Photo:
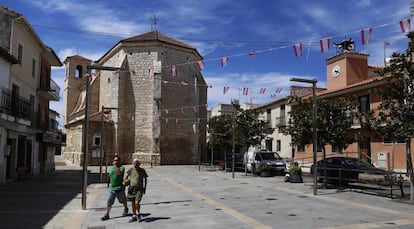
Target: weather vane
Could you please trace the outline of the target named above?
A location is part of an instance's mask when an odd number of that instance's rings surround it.
[[[154,0],[152,0],[152,13],[151,22],[152,20],[151,25],[151,31],[156,31],[156,27],[158,20],[155,14],[154,9]]]
[[[353,42],[352,38],[348,38],[350,39],[346,39],[340,42],[335,42],[334,44],[337,48],[337,53],[341,52],[342,53],[346,51],[354,51],[355,47],[354,46],[354,40]]]

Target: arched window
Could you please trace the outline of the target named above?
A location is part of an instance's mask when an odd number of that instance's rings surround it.
[[[78,78],[82,78],[83,74],[82,66],[81,65],[77,65],[76,68],[76,75]]]

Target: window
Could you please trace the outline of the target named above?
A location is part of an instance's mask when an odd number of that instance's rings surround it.
[[[365,113],[369,111],[370,109],[370,99],[369,95],[364,95],[366,96],[360,96],[359,99],[359,111],[363,113]]]
[[[305,152],[305,145],[298,145],[297,148],[297,152]]]
[[[279,151],[280,153],[281,149],[281,140],[277,140],[276,145],[277,151]]]
[[[18,61],[20,62],[17,62],[21,65],[22,65],[23,53],[23,47],[20,43],[18,46]]]
[[[340,153],[343,152],[343,148],[336,145],[332,145],[332,152],[336,153]]]
[[[81,65],[77,65],[76,68],[76,75],[78,78],[82,78],[83,74],[83,70]]]
[[[100,146],[101,144],[101,137],[99,135],[95,135],[93,139],[93,146]]]
[[[267,109],[266,114],[267,112],[266,117],[266,121],[269,121],[270,123],[271,119],[271,109]]]
[[[36,61],[33,57],[32,62],[32,77],[35,77],[36,75]]]
[[[389,138],[384,137],[383,140],[384,144],[392,144],[392,140]],[[397,139],[396,143],[399,144],[405,144],[406,142],[405,143],[404,139]]]

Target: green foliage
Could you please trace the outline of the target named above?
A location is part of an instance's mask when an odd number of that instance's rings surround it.
[[[210,133],[209,143],[215,147],[226,148],[232,149],[233,133],[233,123],[234,125],[235,147],[237,149],[246,149],[251,146],[260,144],[261,140],[265,138],[266,135],[274,132],[269,123],[258,119],[259,111],[255,110],[242,110],[238,104],[232,104],[234,109],[234,118],[232,114],[228,114],[211,118],[209,122],[209,128],[208,132]]]
[[[317,99],[317,130],[319,130],[317,134],[317,144],[322,146],[329,144],[345,148],[350,144],[358,140],[360,135],[355,134],[351,127],[352,127],[353,119],[357,117],[357,99],[353,96],[348,97],[341,97],[334,100],[336,101],[330,101],[323,99]],[[292,136],[292,145],[301,145],[312,144],[313,140],[313,127],[312,104],[311,99],[306,99],[296,98],[291,102],[298,106],[290,112],[291,118],[290,118],[288,127],[281,131],[285,134]]]
[[[383,77],[382,80],[386,82],[385,86],[378,92],[382,97],[382,101],[379,107],[379,114],[373,123],[373,128],[381,135],[395,142],[398,140],[404,140],[406,144],[407,172],[410,176],[412,184],[414,183],[413,168],[411,157],[411,141],[414,137],[414,67],[413,62],[414,40],[413,42],[414,33],[410,32],[407,36],[411,39],[405,53],[393,53],[389,65],[378,73]]]
[[[301,175],[302,171],[300,166],[294,165],[292,164],[289,168],[289,174],[294,175]]]

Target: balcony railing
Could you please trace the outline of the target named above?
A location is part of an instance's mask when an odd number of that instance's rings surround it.
[[[50,87],[48,88],[40,88],[38,89],[39,95],[48,99],[49,100],[59,101],[59,98],[60,88],[57,83],[50,79]]]
[[[8,88],[0,87],[1,92],[0,97],[1,95],[0,113],[4,113],[11,116],[14,116],[21,119],[30,120],[30,114],[33,113],[30,109],[30,100],[27,99],[23,97],[17,96],[14,99],[11,92]]]
[[[283,116],[278,117],[277,116],[275,120],[276,122],[275,124],[277,128],[280,127],[284,127],[286,126],[288,122],[287,123],[287,118],[284,114]]]

